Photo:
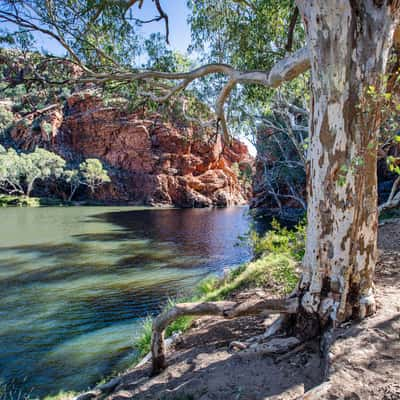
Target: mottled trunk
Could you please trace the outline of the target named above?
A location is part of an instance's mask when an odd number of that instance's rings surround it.
[[[308,313],[313,313],[319,321],[331,321],[335,324],[349,318],[362,318],[374,312],[373,278],[377,252],[377,178],[376,174],[377,148],[377,132],[379,124],[379,101],[373,101],[366,91],[373,85],[378,92],[383,89],[382,76],[385,72],[394,31],[398,6],[396,2],[365,0],[310,0],[297,2],[303,18],[307,33],[312,71],[312,103],[311,134],[307,166],[308,182],[308,219],[307,240],[301,284],[303,309]]]

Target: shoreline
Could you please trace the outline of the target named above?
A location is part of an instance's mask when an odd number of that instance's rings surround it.
[[[244,204],[229,205],[225,207],[219,206],[197,207],[180,207],[172,204],[160,203],[147,204],[140,202],[127,201],[129,202],[86,200],[71,201],[54,198],[44,197],[32,197],[8,195],[0,194],[0,207],[49,207],[53,206],[66,207],[72,207],[79,206],[83,207],[87,206],[96,207],[142,207],[152,209],[183,209],[181,210],[190,209],[226,209],[236,207],[249,207],[248,203]]]

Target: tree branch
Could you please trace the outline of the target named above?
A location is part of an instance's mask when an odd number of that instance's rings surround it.
[[[187,303],[181,303],[164,312],[157,316],[153,322],[152,333],[152,341],[151,343],[153,374],[157,373],[166,368],[165,355],[165,347],[164,334],[165,330],[170,323],[182,316],[196,316],[213,315],[228,318],[234,318],[245,315],[256,315],[261,313],[278,314],[282,313],[289,314],[297,313],[299,305],[297,297],[289,299],[267,299],[256,301],[242,303],[238,303],[230,301]]]
[[[285,50],[289,52],[292,50],[293,40],[294,30],[298,19],[299,13],[299,9],[296,7],[295,6],[290,22],[288,30],[288,34],[287,43],[285,47]]]

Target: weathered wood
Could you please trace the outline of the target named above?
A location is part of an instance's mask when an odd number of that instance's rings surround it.
[[[284,353],[288,351],[301,344],[301,340],[295,337],[285,337],[281,338],[273,338],[264,343],[253,344],[248,347],[240,352],[239,355],[258,354],[279,354]]]
[[[181,303],[162,313],[154,320],[153,325],[151,346],[152,358],[152,373],[156,374],[166,368],[165,351],[165,343],[164,334],[165,330],[170,323],[182,316],[195,316],[214,315],[226,318],[233,318],[246,315],[256,315],[262,313],[295,313],[298,308],[298,298],[291,298],[289,299],[269,299],[239,303],[229,301],[211,302],[187,303]]]
[[[299,302],[298,298],[291,298],[289,299],[273,299],[253,300],[242,303],[235,307],[225,312],[224,316],[228,318],[233,318],[243,316],[253,315],[257,315],[261,313],[270,314],[293,314],[297,312],[299,306]]]
[[[296,398],[296,400],[321,400],[324,398],[321,396],[325,396],[328,392],[331,387],[331,383],[329,381],[321,384],[311,389],[299,397]]]
[[[234,302],[223,301],[219,302],[182,303],[178,304],[157,316],[153,322],[152,338],[151,342],[152,362],[152,374],[157,374],[166,368],[165,353],[165,347],[164,332],[168,325],[179,317],[184,316],[196,316],[211,315],[224,316],[224,312],[232,308],[238,304]]]

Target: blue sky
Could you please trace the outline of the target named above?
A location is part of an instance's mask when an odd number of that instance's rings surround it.
[[[183,53],[185,53],[190,43],[191,38],[190,31],[187,21],[189,11],[186,5],[186,0],[172,0],[174,1],[162,0],[161,4],[164,10],[169,15],[170,47]],[[36,32],[35,36],[38,47],[57,55],[62,55],[66,52],[57,42],[42,34]],[[158,16],[157,9],[152,1],[145,1],[141,10],[136,5],[133,9],[134,14],[137,18],[145,20],[151,19]],[[155,32],[165,33],[165,25],[163,19],[162,21],[145,24],[139,29],[143,35],[147,36]],[[11,26],[11,24],[5,24],[4,27]]]
[[[183,53],[185,53],[190,43],[190,29],[187,23],[187,19],[189,11],[186,5],[186,0],[175,0],[171,1],[165,0],[160,3],[169,17],[170,41],[171,47]],[[141,10],[139,10],[137,6],[134,9],[140,19],[150,19],[158,14],[153,2],[147,2],[145,1]],[[142,32],[146,35],[155,32],[165,33],[165,28],[164,21],[160,22],[143,25]]]

